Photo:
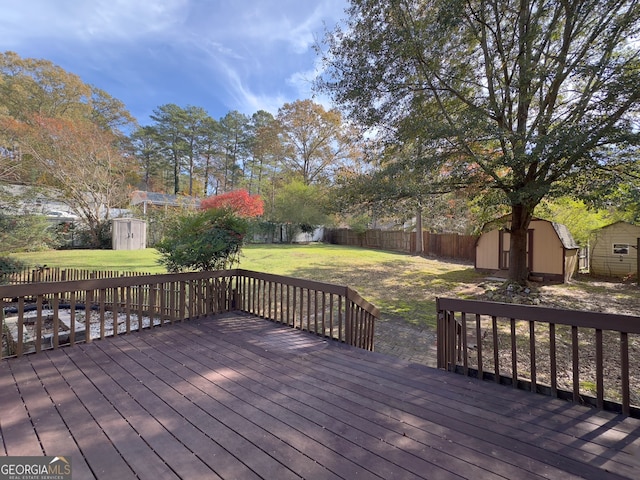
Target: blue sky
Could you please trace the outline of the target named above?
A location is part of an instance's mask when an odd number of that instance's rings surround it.
[[[102,89],[123,102],[142,125],[148,124],[153,108],[170,103],[203,107],[216,120],[233,110],[249,115],[261,109],[274,113],[285,103],[312,97],[311,83],[321,65],[312,46],[343,17],[348,0],[0,0],[0,50],[15,52],[22,57],[46,59],[79,76],[86,82]],[[316,97],[315,101],[329,106],[324,98]]]

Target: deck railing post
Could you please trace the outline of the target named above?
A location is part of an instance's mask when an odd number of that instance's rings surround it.
[[[455,312],[441,308],[439,298],[436,301],[438,327],[437,336],[437,367],[443,369],[454,371],[457,363],[456,358],[458,337],[460,333],[455,318]]]
[[[445,314],[446,319],[448,328],[447,328],[449,337],[447,343],[448,354],[447,359],[447,370],[451,371],[455,371],[457,363],[457,340],[459,331],[457,327],[457,322],[455,318],[455,311],[447,311]]]
[[[232,283],[232,279],[233,278],[229,277],[229,309],[230,311],[241,309],[240,302],[240,297],[238,291],[240,284],[239,277],[235,275],[235,289]]]
[[[445,368],[445,349],[444,332],[446,331],[445,322],[445,317],[443,312],[440,306],[440,299],[436,298],[437,327],[436,338],[436,365],[439,370]]]
[[[353,343],[352,326],[352,307],[349,288],[345,288],[345,342],[350,345],[354,344]]]

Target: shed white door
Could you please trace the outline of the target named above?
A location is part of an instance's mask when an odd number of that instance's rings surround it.
[[[499,242],[499,269],[508,270],[510,265],[510,233],[500,229]],[[530,272],[533,264],[533,240],[534,230],[530,228],[527,233],[526,258],[527,266]]]
[[[146,222],[135,219],[117,219],[113,221],[113,250],[136,250],[146,248]]]

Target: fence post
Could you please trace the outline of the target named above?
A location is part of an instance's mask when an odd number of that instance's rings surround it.
[[[345,289],[345,342],[349,345],[353,345],[352,324],[352,310],[351,301],[350,290],[347,286]]]
[[[440,305],[440,299],[436,298],[437,320],[437,368],[451,371],[455,371],[456,365],[456,359],[458,335],[458,326],[455,317],[455,312],[443,309]]]
[[[446,338],[444,333],[446,329],[445,315],[440,306],[440,299],[438,296],[436,299],[437,325],[437,336],[436,340],[437,358],[437,368],[442,369],[446,367],[445,338]]]
[[[240,295],[238,291],[240,288],[240,283],[239,274],[237,273],[233,276],[228,276],[229,282],[228,287],[228,305],[226,309],[227,311],[242,310],[239,304],[240,302]],[[235,289],[233,283],[235,277]]]

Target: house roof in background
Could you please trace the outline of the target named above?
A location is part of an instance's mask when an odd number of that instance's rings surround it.
[[[185,207],[198,208],[200,204],[200,199],[185,195],[174,195],[154,192],[140,191],[133,191],[131,194],[131,204],[134,205],[144,204],[149,205],[162,206]]]
[[[640,225],[636,225],[636,224],[620,220],[614,222],[607,225],[605,225],[597,229],[593,230],[595,232],[612,227],[618,225],[624,225],[629,226],[635,228],[640,228]]]
[[[3,213],[18,214],[40,214],[55,218],[60,218],[64,220],[72,220],[77,218],[69,204],[64,199],[59,191],[50,187],[46,187],[12,184],[6,184],[0,183],[0,192],[7,197],[0,203]]]

